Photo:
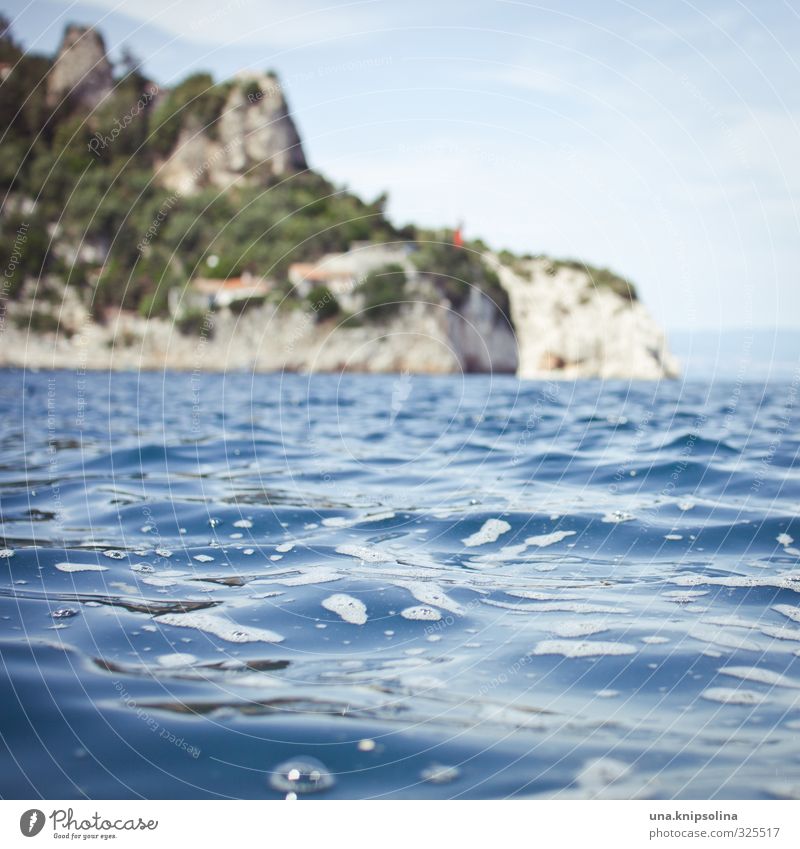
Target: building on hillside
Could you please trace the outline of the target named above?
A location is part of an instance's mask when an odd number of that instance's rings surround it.
[[[273,282],[256,276],[249,272],[244,272],[241,277],[224,279],[208,278],[194,278],[183,293],[177,289],[170,290],[170,310],[173,315],[192,309],[208,310],[216,310],[229,307],[232,303],[257,298],[264,298],[273,290]]]
[[[325,286],[334,294],[342,307],[348,310],[357,308],[358,295],[355,290],[369,273],[391,264],[400,264],[408,273],[413,274],[414,269],[409,260],[409,255],[413,247],[407,244],[389,244],[365,242],[354,242],[346,253],[329,253],[316,262],[296,262],[289,267],[288,278],[297,296],[304,297],[316,286]]]

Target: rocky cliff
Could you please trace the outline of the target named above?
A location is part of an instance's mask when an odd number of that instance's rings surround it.
[[[31,59],[8,39],[4,45],[18,83],[0,104],[9,127],[1,152],[11,161],[0,219],[3,237],[15,248],[4,283],[0,329],[0,364],[41,367],[301,370],[306,371],[515,372],[524,378],[660,378],[678,374],[662,333],[627,282],[613,273],[575,263],[491,253],[479,242],[456,246],[450,234],[393,225],[384,214],[385,197],[367,202],[337,187],[309,168],[281,85],[271,73],[243,72],[231,81],[216,84],[208,74],[196,73],[169,90],[160,90],[135,70],[115,81],[102,37],[90,27],[69,26],[56,58]],[[174,310],[171,304],[198,297],[197,280],[215,274],[214,287],[265,277],[263,296],[235,305],[194,304],[195,316]],[[400,248],[401,265],[361,268],[354,260],[376,246]],[[42,114],[41,143],[16,162]],[[45,72],[47,108],[27,110],[39,91]]]
[[[51,108],[59,105],[67,98],[90,109],[96,107],[113,89],[113,74],[112,67],[107,57],[103,37],[91,27],[70,25],[66,28],[61,45],[47,79],[47,102]]]
[[[577,264],[561,265],[545,258],[516,261],[513,266],[503,264],[493,255],[486,258],[495,269],[509,297],[519,352],[518,373],[523,378],[551,377],[554,373],[566,379],[588,377],[650,379],[676,376],[679,371],[678,363],[669,352],[664,334],[642,303],[628,293],[615,291],[610,287],[597,284],[591,273]]]
[[[516,373],[526,379],[571,379],[591,377],[630,379],[658,379],[678,375],[678,365],[668,351],[663,333],[639,302],[594,285],[589,274],[578,270],[552,270],[545,260],[535,260],[516,270],[488,255],[509,295],[512,326],[489,297],[474,288],[461,308],[455,310],[421,279],[398,314],[385,322],[355,326],[338,318],[317,323],[312,312],[273,304],[252,308],[240,314],[225,310],[207,314],[193,333],[181,332],[173,321],[121,313],[103,325],[92,321],[86,309],[68,288],[64,291],[58,311],[52,314],[64,328],[59,332],[31,336],[22,320],[7,327],[0,355],[0,365],[52,368],[66,364],[92,369],[163,369],[221,371],[246,369],[315,372],[404,372],[436,374],[467,373]]]
[[[168,188],[181,194],[190,195],[207,184],[226,189],[238,183],[262,184],[271,177],[281,177],[307,168],[300,138],[289,112],[283,91],[275,75],[243,71],[231,84],[212,135],[207,128],[195,121],[185,120],[176,145],[157,169],[160,182]]]

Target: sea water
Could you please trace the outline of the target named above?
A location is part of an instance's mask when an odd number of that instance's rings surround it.
[[[800,792],[800,549],[797,382],[522,382],[506,377],[22,373],[0,373],[0,511],[0,796],[89,798],[796,797]]]

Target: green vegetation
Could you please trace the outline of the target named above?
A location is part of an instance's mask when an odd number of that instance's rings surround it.
[[[154,112],[152,120],[153,131],[150,141],[153,150],[164,157],[173,150],[182,128],[186,127],[195,132],[203,130],[211,139],[216,138],[216,124],[222,113],[225,102],[231,90],[231,84],[215,84],[211,75],[204,73],[196,73],[187,78],[168,93],[159,103]]]
[[[432,277],[440,291],[447,297],[456,309],[461,308],[466,302],[473,287],[477,287],[488,295],[506,317],[510,317],[510,308],[507,294],[494,271],[487,267],[481,255],[486,248],[482,242],[473,242],[460,247],[432,236],[420,243],[420,248],[414,255],[413,260],[418,270]]]
[[[606,268],[600,268],[592,266],[577,260],[567,259],[563,260],[549,260],[553,275],[558,268],[566,268],[584,272],[589,276],[592,286],[599,289],[608,288],[616,294],[630,301],[636,301],[638,297],[634,285],[626,279]]]
[[[335,296],[327,286],[319,285],[311,289],[306,298],[309,305],[315,316],[315,321],[319,323],[337,316],[341,311],[340,306]]]
[[[262,307],[266,301],[266,296],[255,296],[234,301],[229,306],[230,311],[235,315],[242,315],[252,309]]]
[[[175,325],[179,332],[187,336],[194,336],[203,337],[209,340],[213,337],[213,320],[208,312],[201,310],[190,310],[183,314],[175,323]]]
[[[50,312],[36,310],[27,315],[18,314],[14,318],[15,324],[21,329],[26,330],[31,333],[64,333],[67,335],[72,335],[68,332],[63,330],[58,317]]]
[[[368,321],[378,321],[386,319],[398,312],[405,300],[406,273],[400,264],[392,263],[369,273],[358,288],[364,300],[364,309],[363,318]]]
[[[264,95],[259,84],[255,81],[251,81],[246,84],[244,91],[246,98],[251,102],[261,99]]]
[[[394,228],[383,215],[384,197],[368,204],[314,173],[299,173],[279,182],[265,175],[262,186],[250,185],[220,193],[212,187],[186,197],[170,192],[156,183],[153,175],[158,162],[172,150],[183,127],[213,135],[232,83],[215,84],[209,74],[194,74],[157,99],[143,97],[153,86],[135,69],[129,68],[105,102],[89,117],[83,108],[67,103],[53,115],[46,104],[43,81],[51,60],[23,52],[0,22],[0,59],[15,67],[0,89],[0,115],[4,128],[0,135],[0,186],[11,198],[0,221],[0,235],[6,244],[13,244],[17,227],[27,224],[27,238],[10,279],[8,297],[18,295],[23,280],[54,272],[80,289],[98,319],[111,307],[132,309],[150,317],[167,313],[167,291],[206,271],[204,260],[211,252],[220,257],[215,276],[240,276],[246,269],[282,281],[291,262],[316,260],[329,251],[345,251],[354,240],[386,241],[414,234]],[[99,259],[66,264],[52,254],[51,231],[58,221],[57,243],[86,248]],[[114,121],[132,115],[123,130],[109,141]],[[12,212],[23,202],[37,204],[31,213]]]
[[[310,170],[279,180],[266,171],[250,181],[221,192],[211,184],[190,195],[169,191],[157,182],[156,169],[173,150],[182,131],[202,132],[212,140],[233,83],[216,83],[209,74],[197,73],[154,98],[155,88],[129,56],[112,92],[93,113],[67,100],[54,111],[47,105],[45,79],[52,60],[23,51],[0,18],[0,60],[13,68],[0,87],[0,189],[8,195],[0,219],[0,238],[14,250],[5,285],[8,298],[18,298],[25,280],[37,281],[49,274],[77,290],[98,320],[117,307],[136,311],[147,317],[167,315],[169,291],[184,288],[193,277],[209,275],[208,256],[215,255],[214,277],[237,277],[247,270],[284,285],[291,262],[319,260],[325,253],[346,251],[354,241],[417,242],[414,265],[456,309],[463,307],[473,287],[481,289],[509,316],[508,298],[497,277],[481,258],[486,246],[478,240],[457,248],[446,235],[393,226],[387,219],[385,194],[368,203]],[[369,274],[358,289],[364,300],[364,315],[345,322],[382,321],[397,312],[406,299],[407,279],[402,266],[391,265]],[[324,287],[311,291],[305,303],[286,286],[283,302],[286,308],[308,308],[310,302],[318,322],[342,316],[338,300]],[[553,267],[566,266],[588,271],[595,286],[608,288],[631,300],[637,298],[631,283],[611,272],[571,261],[555,261]],[[182,332],[199,333],[199,316],[187,315],[181,321]],[[263,93],[256,83],[244,83],[243,94],[257,100]],[[31,328],[48,329],[46,317],[31,318]],[[521,259],[503,251],[502,260],[517,268]],[[259,299],[235,305],[238,313],[260,304]],[[113,133],[121,119],[125,127]]]

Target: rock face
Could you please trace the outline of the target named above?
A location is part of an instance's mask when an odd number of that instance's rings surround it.
[[[476,288],[472,288],[465,304],[458,310],[448,310],[446,335],[460,371],[470,373],[477,372],[482,373],[491,372],[516,373],[518,364],[517,341],[511,325],[498,309],[491,299]]]
[[[10,321],[0,353],[0,365],[48,368],[80,365],[94,369],[161,369],[221,371],[248,369],[264,371],[338,372],[342,370],[371,373],[404,372],[423,374],[445,374],[492,369],[513,372],[516,361],[513,335],[497,337],[494,324],[486,337],[474,336],[476,323],[460,316],[444,305],[433,305],[429,297],[412,302],[387,323],[345,327],[335,320],[317,324],[312,314],[296,309],[278,309],[268,304],[237,315],[227,310],[208,314],[208,326],[195,336],[180,333],[170,319],[145,319],[135,314],[122,313],[105,324],[94,323],[73,291],[67,286],[56,314],[69,333],[34,335]]]
[[[495,271],[510,300],[510,317],[506,317],[484,291],[474,287],[456,310],[425,274],[417,273],[410,259],[401,260],[407,274],[409,302],[387,322],[342,325],[335,320],[318,323],[301,299],[279,309],[273,302],[237,313],[225,309],[208,315],[209,331],[199,337],[180,334],[169,319],[145,319],[121,312],[110,324],[95,324],[73,290],[65,286],[59,315],[45,316],[66,332],[28,336],[25,322],[35,303],[13,305],[22,320],[5,328],[4,345],[0,347],[0,364],[51,367],[76,363],[95,368],[253,369],[260,370],[407,372],[442,374],[464,372],[516,372],[521,378],[583,378],[657,379],[678,375],[678,366],[667,350],[664,335],[641,303],[610,288],[621,281],[606,276],[606,285],[595,286],[591,275],[579,267],[539,259],[513,260],[510,265],[488,252],[482,258]],[[247,72],[214,91],[218,119],[203,128],[188,112],[171,153],[157,165],[157,180],[177,194],[189,195],[208,185],[224,190],[238,183],[260,185],[307,168],[301,142],[279,83],[273,75]],[[48,99],[54,107],[66,97],[92,109],[113,90],[113,77],[102,37],[91,28],[70,25],[46,82]],[[101,264],[109,246],[97,243],[79,248],[58,242],[55,228],[53,253],[65,261]]]
[[[5,343],[0,350],[0,365],[48,368],[79,364],[86,368],[206,370],[211,371],[238,370],[324,372],[400,372],[436,374],[471,372],[515,372],[523,379],[572,379],[586,377],[633,379],[658,379],[677,375],[677,366],[665,348],[664,336],[641,305],[607,291],[593,292],[582,273],[546,275],[529,280],[506,268],[497,267],[511,297],[516,336],[489,298],[476,290],[459,312],[422,293],[387,323],[343,327],[336,319],[317,324],[312,313],[267,305],[255,307],[237,315],[227,310],[208,314],[208,328],[199,335],[182,335],[169,319],[146,319],[124,312],[103,326],[90,321],[84,307],[68,287],[57,315],[74,334],[34,336],[10,322],[5,331]]]
[[[103,325],[94,323],[73,289],[65,286],[56,315],[66,332],[29,336],[24,322],[9,321],[0,353],[0,365],[48,368],[79,364],[86,368],[206,370],[211,371],[233,370],[327,372],[512,373],[527,379],[572,379],[589,377],[654,380],[678,375],[677,365],[667,350],[663,334],[642,305],[604,288],[594,288],[589,275],[577,269],[554,269],[546,260],[532,260],[512,268],[487,255],[508,293],[515,332],[490,298],[475,288],[457,311],[420,278],[413,280],[408,304],[387,322],[355,326],[333,319],[318,324],[311,312],[268,304],[248,309],[239,315],[226,309],[207,314],[207,326],[197,336],[180,333],[172,321],[123,313]],[[8,310],[25,314],[24,304],[12,304]]]
[[[111,92],[113,87],[113,74],[112,67],[106,55],[105,43],[101,35],[92,28],[73,24],[67,26],[59,51],[47,79],[47,102],[52,107],[56,107],[67,97],[87,108],[93,108]]]
[[[284,176],[307,168],[300,138],[289,112],[285,96],[277,79],[271,75],[244,71],[234,80],[217,125],[216,138],[212,138],[200,127],[188,125],[183,128],[173,153],[159,166],[159,180],[168,188],[182,194],[191,194],[208,184],[225,189],[236,183],[264,184],[269,178]]]
[[[512,269],[491,255],[486,259],[495,269],[510,298],[512,320],[516,331],[519,357],[518,375],[523,378],[544,378],[561,377],[565,379],[588,377],[638,379],[655,379],[678,376],[679,367],[668,351],[664,334],[641,303],[621,296],[610,289],[595,286],[589,274],[578,269],[553,266],[546,258],[529,260]]]

